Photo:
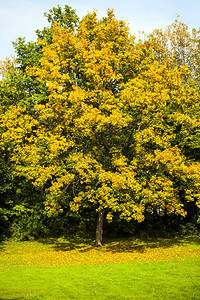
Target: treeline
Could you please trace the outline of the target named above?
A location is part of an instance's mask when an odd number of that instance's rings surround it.
[[[26,42],[24,38],[19,38],[13,43],[16,55],[14,59],[9,58],[1,62],[0,101],[0,230],[1,234],[22,239],[28,239],[56,235],[96,234],[96,245],[101,245],[104,220],[104,232],[109,236],[129,235],[146,236],[170,236],[179,233],[196,233],[198,229],[200,198],[200,89],[200,30],[190,29],[178,19],[171,25],[164,29],[155,30],[150,34],[137,38],[131,34],[125,21],[115,19],[114,10],[108,10],[106,18],[98,19],[96,12],[89,13],[80,21],[75,11],[65,4],[64,10],[59,6],[45,14],[50,25],[41,31],[37,30],[38,42]]]

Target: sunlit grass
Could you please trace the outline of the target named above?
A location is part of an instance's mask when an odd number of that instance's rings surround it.
[[[199,299],[200,291],[200,249],[199,238],[194,239],[167,239],[145,240],[133,239],[106,241],[104,247],[95,249],[93,240],[81,240],[51,239],[32,242],[26,242],[8,241],[0,243],[0,299],[98,299]]]

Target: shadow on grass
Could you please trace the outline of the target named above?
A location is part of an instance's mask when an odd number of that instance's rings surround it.
[[[13,300],[17,300],[28,299],[23,297],[17,298],[1,298],[0,296],[0,300],[7,300],[5,299],[9,300],[7,299]]]
[[[68,251],[77,250],[81,252],[85,252],[89,250],[94,247],[94,241],[90,239],[86,238],[79,238],[75,237],[77,238],[66,238],[68,239],[62,238],[53,238],[43,239],[39,240],[40,243],[45,244],[52,245],[53,249],[57,251]]]
[[[200,244],[200,239],[198,238],[190,237],[192,238],[172,238],[170,239],[162,238],[134,239],[134,238],[123,240],[124,239],[119,240],[109,241],[106,245],[106,249],[107,251],[116,252],[138,252],[143,253],[148,249],[165,248],[169,248],[176,245],[178,246],[188,244],[194,243],[196,244]]]
[[[169,239],[162,238],[158,238],[140,239],[132,237],[133,238],[127,238],[105,239],[103,247],[96,248],[93,240],[84,238],[76,238],[62,239],[60,238],[56,239],[52,238],[39,240],[40,243],[52,245],[53,249],[57,251],[65,251],[63,252],[75,250],[79,252],[85,252],[89,251],[94,247],[97,251],[110,252],[136,252],[143,253],[149,248],[153,249],[158,248],[169,248],[175,245],[182,245],[193,244],[200,245],[200,237],[173,238]]]

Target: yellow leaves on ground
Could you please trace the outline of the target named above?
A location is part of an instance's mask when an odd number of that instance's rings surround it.
[[[43,266],[47,267],[54,266],[93,264],[103,264],[146,261],[146,262],[157,261],[167,261],[191,259],[200,259],[200,251],[198,242],[190,242],[190,240],[170,239],[148,239],[148,242],[140,239],[113,240],[106,241],[105,246],[100,248],[94,247],[93,248],[94,242],[90,240],[77,241],[72,239],[71,240],[59,239],[42,240],[38,242],[22,242],[8,241],[2,243],[3,250],[1,250],[0,261],[0,266],[3,268],[13,266]]]

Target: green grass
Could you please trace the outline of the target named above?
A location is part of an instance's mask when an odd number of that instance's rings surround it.
[[[200,262],[193,260],[178,262],[159,262],[145,263],[145,262],[104,265],[89,265],[56,267],[18,267],[2,269],[0,273],[0,299],[199,299],[200,293]]]
[[[199,251],[200,249],[199,240],[193,241],[179,241],[168,240],[147,242],[138,240],[138,248],[135,241],[125,240],[121,240],[122,247],[120,249],[120,241],[107,243],[102,249],[94,249],[90,242],[73,244],[66,241],[59,240],[42,243],[36,242],[7,242],[1,244],[0,255],[0,299],[53,299],[120,299],[196,299],[200,300],[200,266]],[[63,263],[62,256],[66,257],[71,255],[74,260],[77,254],[77,259],[73,264]],[[115,263],[114,258],[131,257],[132,254],[135,260]],[[52,259],[49,263],[41,260],[42,253]],[[34,256],[35,263],[29,264],[27,259],[29,255]],[[56,256],[60,262],[56,267],[54,263]],[[22,251],[26,251],[26,256],[21,259]],[[113,261],[107,262],[106,257],[112,257]],[[162,260],[157,257],[160,250]],[[84,263],[84,257],[91,258]],[[180,252],[185,253],[181,259]],[[81,261],[78,257],[83,255]],[[165,254],[167,254],[166,259],[163,259]],[[16,258],[18,258],[19,264],[17,264]],[[97,263],[99,257],[101,262]],[[148,254],[149,259],[145,259]],[[168,256],[172,254],[172,259]],[[8,261],[8,256],[12,258]]]

